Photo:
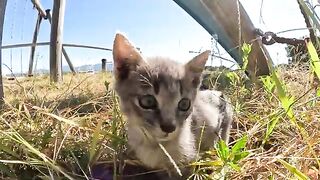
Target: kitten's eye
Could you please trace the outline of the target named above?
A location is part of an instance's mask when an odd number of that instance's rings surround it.
[[[139,104],[142,108],[147,109],[156,109],[157,107],[157,102],[154,96],[150,95],[146,95],[139,97]]]
[[[180,100],[178,104],[178,109],[181,111],[188,111],[191,105],[191,103],[189,99],[185,98],[184,98]]]

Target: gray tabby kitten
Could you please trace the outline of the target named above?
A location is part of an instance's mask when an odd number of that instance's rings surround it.
[[[115,38],[113,48],[115,84],[115,90],[120,97],[121,109],[127,118],[128,143],[138,159],[147,167],[152,168],[171,168],[172,164],[168,157],[160,147],[160,143],[177,164],[190,162],[196,158],[199,143],[201,142],[201,150],[206,150],[214,145],[215,142],[220,138],[227,142],[229,137],[229,132],[232,120],[232,113],[230,105],[226,103],[221,92],[208,90],[202,91],[198,91],[201,80],[201,75],[209,55],[211,51],[205,51],[194,58],[184,65],[179,64],[166,58],[158,57],[145,59],[129,41],[123,35],[118,33]],[[200,139],[202,127],[206,127],[201,141]]]

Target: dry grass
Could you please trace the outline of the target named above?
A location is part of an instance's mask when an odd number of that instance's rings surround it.
[[[1,169],[3,174],[15,176],[18,178],[25,177],[32,177],[36,174],[41,175],[40,171],[44,175],[49,174],[51,167],[34,165],[32,161],[36,160],[43,161],[42,154],[51,159],[66,172],[70,174],[85,174],[77,171],[83,168],[88,172],[88,165],[96,160],[91,158],[95,158],[96,154],[89,154],[90,146],[94,140],[94,138],[98,138],[100,144],[95,147],[91,153],[95,153],[101,150],[105,151],[104,156],[110,155],[110,147],[105,147],[116,137],[116,133],[113,137],[111,119],[112,119],[114,103],[112,91],[108,90],[105,81],[111,81],[111,74],[104,74],[86,75],[80,74],[75,76],[71,75],[65,76],[64,83],[57,85],[50,85],[48,76],[21,79],[16,81],[4,81],[5,95],[5,104],[2,111],[1,116],[0,128],[1,132],[0,136],[3,147],[0,153],[0,159],[11,162],[17,160],[22,161],[26,164],[16,163],[8,163]],[[31,152],[29,147],[22,142],[12,142],[13,138],[11,135],[15,132],[33,147],[43,154],[35,153]],[[99,130],[97,137],[93,137],[93,133]]]
[[[90,179],[91,173],[90,168],[98,161],[106,160],[112,162],[119,162],[115,159],[121,159],[122,153],[125,149],[125,136],[122,119],[114,92],[104,83],[111,81],[111,74],[97,74],[91,75],[80,74],[76,75],[66,75],[63,84],[57,85],[50,85],[47,76],[20,79],[16,81],[4,81],[6,101],[0,116],[0,177],[11,179],[30,179],[35,176],[47,179],[58,179],[65,177],[80,179]],[[240,171],[228,169],[226,175],[227,179],[288,179],[294,177],[293,173],[283,166],[277,159],[284,160],[312,179],[319,178],[319,165],[317,161],[320,157],[320,102],[316,95],[309,77],[309,72],[293,67],[289,69],[280,67],[279,74],[281,79],[285,81],[288,94],[293,95],[297,100],[292,106],[299,126],[306,130],[307,136],[303,136],[297,127],[288,118],[283,110],[275,92],[269,92],[264,88],[258,85],[253,85],[248,90],[240,83],[225,89],[235,109],[234,122],[231,134],[231,147],[238,138],[248,135],[248,140],[246,144],[246,150],[250,152],[249,156],[239,161]],[[275,116],[279,120],[269,137],[266,137],[266,132]],[[213,149],[212,160],[218,159]]]
[[[278,99],[276,90],[269,92],[254,85],[252,89],[239,94],[234,92],[241,92],[241,86],[229,91],[234,105],[236,101],[240,106],[235,117],[234,128],[232,132],[232,137],[236,139],[248,133],[249,138],[247,145],[247,149],[250,153],[249,157],[243,160],[241,164],[242,168],[240,172],[235,172],[229,177],[232,179],[289,179],[295,176],[279,162],[278,159],[284,160],[294,166],[303,173],[313,179],[319,179],[320,143],[320,101],[316,94],[315,88],[311,82],[312,80],[309,71],[299,66],[292,66],[290,67],[280,67],[278,70],[280,79],[285,83],[288,96],[294,96],[296,101],[292,105],[295,117],[299,126],[306,131],[307,136],[303,136],[296,125],[292,123],[283,110],[279,99]],[[279,120],[270,136],[265,140],[267,130],[275,117],[279,118]]]

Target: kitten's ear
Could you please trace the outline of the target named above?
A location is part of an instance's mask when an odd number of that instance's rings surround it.
[[[210,52],[208,49],[207,51],[203,52],[195,57],[186,64],[185,65],[185,71],[186,75],[185,75],[188,80],[191,80],[192,86],[197,87],[200,83],[200,81],[201,75],[205,67],[205,65],[208,59]]]
[[[119,33],[117,33],[114,40],[113,49],[114,69],[114,71],[116,79],[121,80],[126,79],[128,76],[130,71],[134,71],[137,67],[139,65],[144,62],[142,57],[138,51],[129,41],[125,36]]]

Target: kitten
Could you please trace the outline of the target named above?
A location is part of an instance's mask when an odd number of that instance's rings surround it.
[[[198,91],[201,80],[201,75],[209,55],[211,51],[206,51],[195,57],[186,64],[182,65],[166,58],[158,57],[145,59],[131,43],[123,35],[118,33],[115,37],[113,49],[115,85],[115,90],[120,98],[121,111],[126,115],[127,119],[128,145],[134,152],[136,156],[146,167],[166,169],[171,168],[172,164],[168,157],[160,147],[159,144],[163,146],[172,158],[177,164],[190,162],[196,158],[198,146],[201,140],[201,150],[206,150],[213,147],[214,143],[221,137],[224,141],[228,142],[230,125],[232,121],[232,111],[230,105],[225,101],[221,92],[212,90]],[[203,126],[205,130],[200,141],[202,128]]]

